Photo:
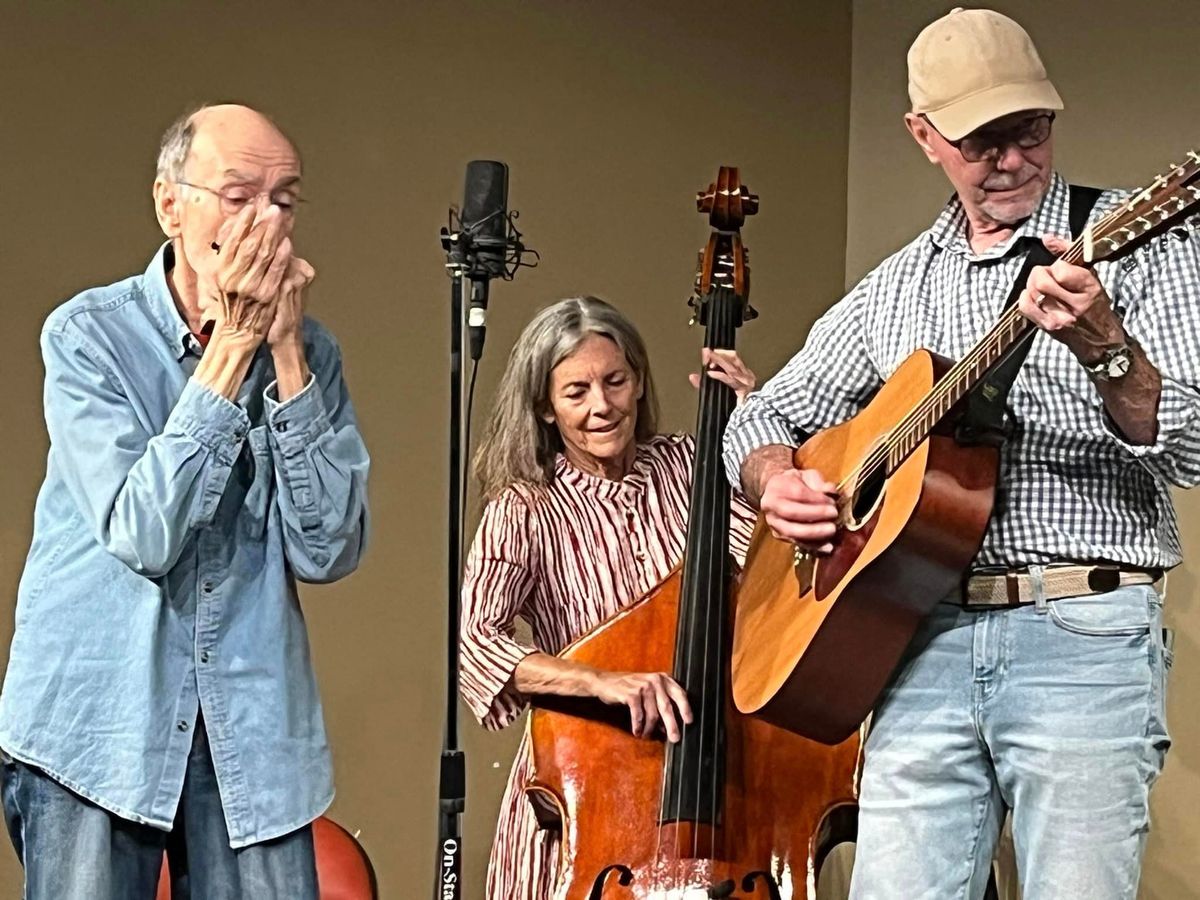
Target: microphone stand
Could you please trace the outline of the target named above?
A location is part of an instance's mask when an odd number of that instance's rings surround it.
[[[449,509],[447,539],[447,666],[444,739],[440,762],[437,872],[433,895],[435,900],[462,900],[462,832],[461,819],[465,806],[466,780],[465,755],[459,746],[458,721],[459,659],[458,635],[460,630],[463,517],[465,490],[465,449],[462,438],[466,414],[463,403],[463,341],[465,320],[464,283],[470,283],[473,296],[481,290],[485,299],[489,279],[496,276],[510,281],[518,268],[536,266],[537,253],[522,246],[514,221],[515,212],[508,216],[508,235],[503,241],[505,264],[502,271],[479,262],[478,249],[496,247],[497,238],[475,239],[472,228],[441,229],[441,242],[447,254],[447,269],[451,279],[449,450]],[[482,335],[471,355],[476,362],[482,351]],[[525,252],[534,255],[534,263],[523,262]],[[462,225],[451,211],[451,225]]]
[[[464,322],[463,299],[463,268],[451,266],[451,307],[449,473],[448,559],[448,605],[446,711],[443,748],[441,756],[439,786],[438,873],[433,900],[459,900],[461,893],[462,848],[461,817],[465,807],[465,757],[458,743],[458,637],[460,624],[462,552],[463,460],[461,441],[463,415],[462,394],[462,367]]]

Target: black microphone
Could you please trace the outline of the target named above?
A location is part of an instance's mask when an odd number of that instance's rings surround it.
[[[486,160],[477,160],[467,163],[464,198],[460,217],[461,231],[467,235],[468,253],[471,262],[466,273],[472,283],[467,318],[471,360],[480,360],[486,331],[486,313],[490,278],[505,277],[509,240],[508,231],[509,223],[507,206],[508,168],[504,163]]]

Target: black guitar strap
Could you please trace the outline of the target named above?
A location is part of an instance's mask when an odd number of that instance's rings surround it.
[[[1009,392],[1037,334],[1037,329],[1030,329],[990,368],[965,398],[963,414],[956,424],[955,437],[962,444],[1000,444],[1011,435],[1013,424],[1007,406]],[[1022,238],[1029,249],[1024,263],[1012,287],[1004,309],[1016,303],[1027,282],[1033,267],[1051,264],[1056,257],[1048,251],[1037,237]],[[1070,185],[1069,222],[1072,237],[1077,238],[1082,232],[1101,191],[1091,187]]]

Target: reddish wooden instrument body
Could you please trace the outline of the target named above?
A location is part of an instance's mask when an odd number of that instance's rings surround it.
[[[729,690],[730,638],[735,588],[728,548],[730,490],[721,465],[721,436],[735,401],[732,389],[706,377],[701,385],[686,551],[681,566],[653,591],[567,648],[561,658],[605,670],[670,673],[688,694],[694,721],[682,725],[682,740],[676,744],[632,737],[628,709],[568,698],[538,697],[530,721],[533,769],[526,787],[548,826],[561,828],[562,875],[555,900],[691,900],[695,898],[812,898],[821,861],[834,844],[854,837],[860,741],[856,734],[832,749],[734,711]],[[715,227],[702,257],[694,304],[709,349],[732,349],[737,328],[754,313],[746,303],[749,281],[746,254],[737,232],[744,216],[757,210],[757,199],[739,183],[736,169],[722,168],[716,183],[696,200]]]
[[[635,871],[633,884],[622,887],[612,875],[602,896],[607,900],[661,896],[666,889],[706,888],[712,883],[733,878],[739,885],[734,897],[769,897],[762,883],[747,889],[741,882],[751,872],[767,872],[794,898],[815,898],[815,882],[820,863],[835,843],[853,839],[856,816],[860,742],[857,734],[832,749],[726,707],[727,745],[724,817],[721,827],[696,842],[713,850],[701,856],[675,853],[675,827],[657,828],[663,776],[664,741],[633,738],[626,713],[596,703],[546,699],[554,709],[535,708],[530,723],[534,763],[529,790],[557,810],[562,830],[563,887],[556,900],[587,898],[597,876],[608,866],[621,862]],[[657,589],[565,650],[561,657],[605,669],[633,671],[671,671],[679,602],[680,574],[678,569]],[[690,847],[690,836],[683,832],[679,842]]]
[[[357,839],[344,828],[325,815],[312,822],[315,859],[317,869],[320,900],[379,900],[375,871],[364,849]],[[167,858],[164,854],[156,900],[171,900],[170,877]]]

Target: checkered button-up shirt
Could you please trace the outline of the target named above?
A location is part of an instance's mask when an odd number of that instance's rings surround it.
[[[1163,377],[1156,442],[1151,446],[1130,445],[1113,425],[1084,369],[1062,343],[1039,333],[1009,397],[1017,427],[1001,453],[996,506],[974,566],[1013,567],[1057,561],[1108,560],[1146,567],[1169,567],[1181,562],[1180,536],[1169,488],[1200,484],[1200,233],[1193,222],[1160,236],[1119,261],[1098,263],[1096,271],[1125,325]],[[793,444],[857,414],[910,353],[922,347],[955,359],[962,357],[996,321],[1023,264],[1025,240],[1049,233],[1068,235],[1069,188],[1057,174],[1038,210],[1007,240],[977,254],[968,245],[966,213],[957,198],[950,201],[931,228],[879,265],[814,325],[800,353],[734,412],[725,437],[725,460],[731,483],[738,484],[742,463],[753,449],[770,444]],[[1129,195],[1106,190],[1095,205],[1093,220]]]

